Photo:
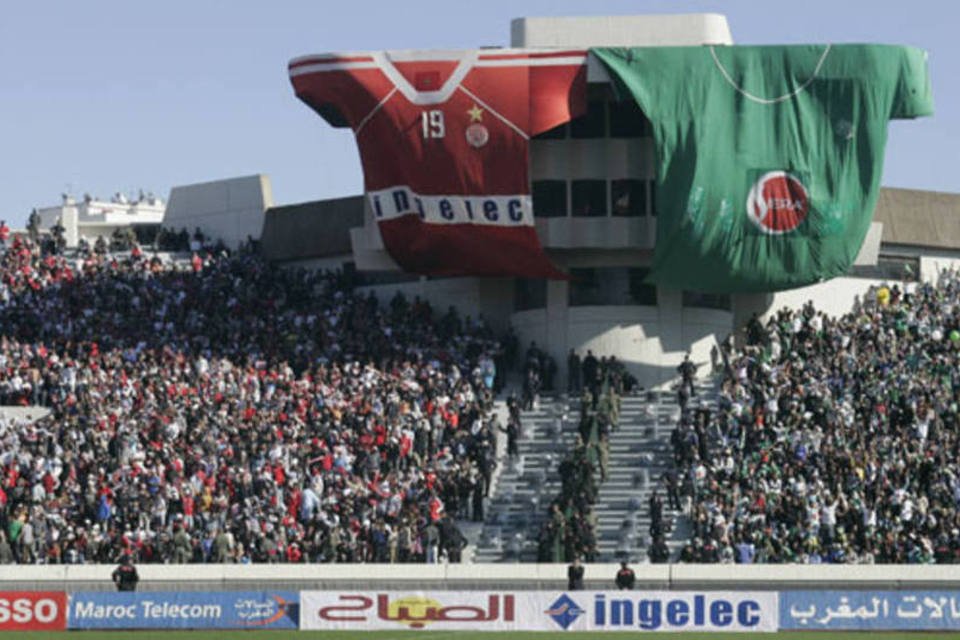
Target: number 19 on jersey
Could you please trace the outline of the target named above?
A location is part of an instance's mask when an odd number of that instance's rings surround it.
[[[444,119],[442,110],[430,110],[421,112],[422,135],[424,139],[435,138],[443,138],[445,135],[445,130]]]

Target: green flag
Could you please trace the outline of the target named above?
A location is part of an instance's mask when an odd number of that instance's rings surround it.
[[[719,293],[783,290],[844,274],[856,258],[871,221],[878,193],[888,119],[916,117],[933,113],[925,51],[907,47],[876,45],[799,45],[795,46],[738,46],[599,48],[592,51],[606,65],[621,99],[635,99],[653,124],[657,172],[657,234],[651,280],[667,287]]]

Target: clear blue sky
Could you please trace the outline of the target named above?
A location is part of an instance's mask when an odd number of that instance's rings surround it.
[[[716,12],[727,15],[735,41],[742,44],[813,42],[875,42],[916,45],[929,51],[936,110],[934,118],[892,123],[886,157],[884,185],[960,192],[960,3],[942,0],[806,0],[798,1],[766,0],[527,0],[447,1],[295,0],[165,0],[158,2],[119,0],[5,2],[0,30],[0,216],[19,226],[33,206],[54,204],[68,187],[76,196],[86,192],[105,197],[117,191],[150,190],[166,197],[170,186],[261,172],[271,175],[277,204],[359,193],[363,180],[351,132],[332,129],[294,97],[285,71],[290,57],[328,51],[403,48],[467,48],[482,45],[509,45],[509,20],[519,16]]]

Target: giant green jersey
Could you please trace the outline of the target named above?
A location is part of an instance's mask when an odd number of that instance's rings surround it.
[[[621,97],[634,98],[653,124],[657,168],[657,233],[651,280],[667,287],[719,293],[783,290],[844,274],[855,260],[870,224],[878,193],[889,118],[911,118],[933,113],[925,51],[907,47],[876,45],[799,45],[795,46],[720,46],[593,49],[593,53],[605,64]]]

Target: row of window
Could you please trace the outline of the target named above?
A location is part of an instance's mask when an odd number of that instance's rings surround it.
[[[567,217],[571,214],[575,217],[605,217],[609,215],[627,217],[655,216],[655,184],[654,180],[622,179],[610,180],[586,179],[584,180],[538,180],[532,182],[532,192],[534,213],[535,217]]]
[[[593,268],[574,268],[569,271],[571,278],[568,288],[568,303],[569,307],[584,306],[657,306],[657,287],[644,281],[650,271],[645,268],[617,267],[597,267]],[[516,279],[514,310],[519,311],[546,308],[546,279]],[[682,303],[684,307],[708,308],[728,311],[732,308],[730,295],[707,294],[695,292],[683,292]]]
[[[651,135],[650,123],[634,100],[627,100],[622,102],[594,100],[589,102],[585,115],[538,135],[534,139],[584,139],[609,137],[614,138],[637,138]]]
[[[848,275],[854,277],[890,281],[918,282],[920,273],[920,262],[918,257],[905,256],[879,255],[877,265],[855,265],[850,268]]]

